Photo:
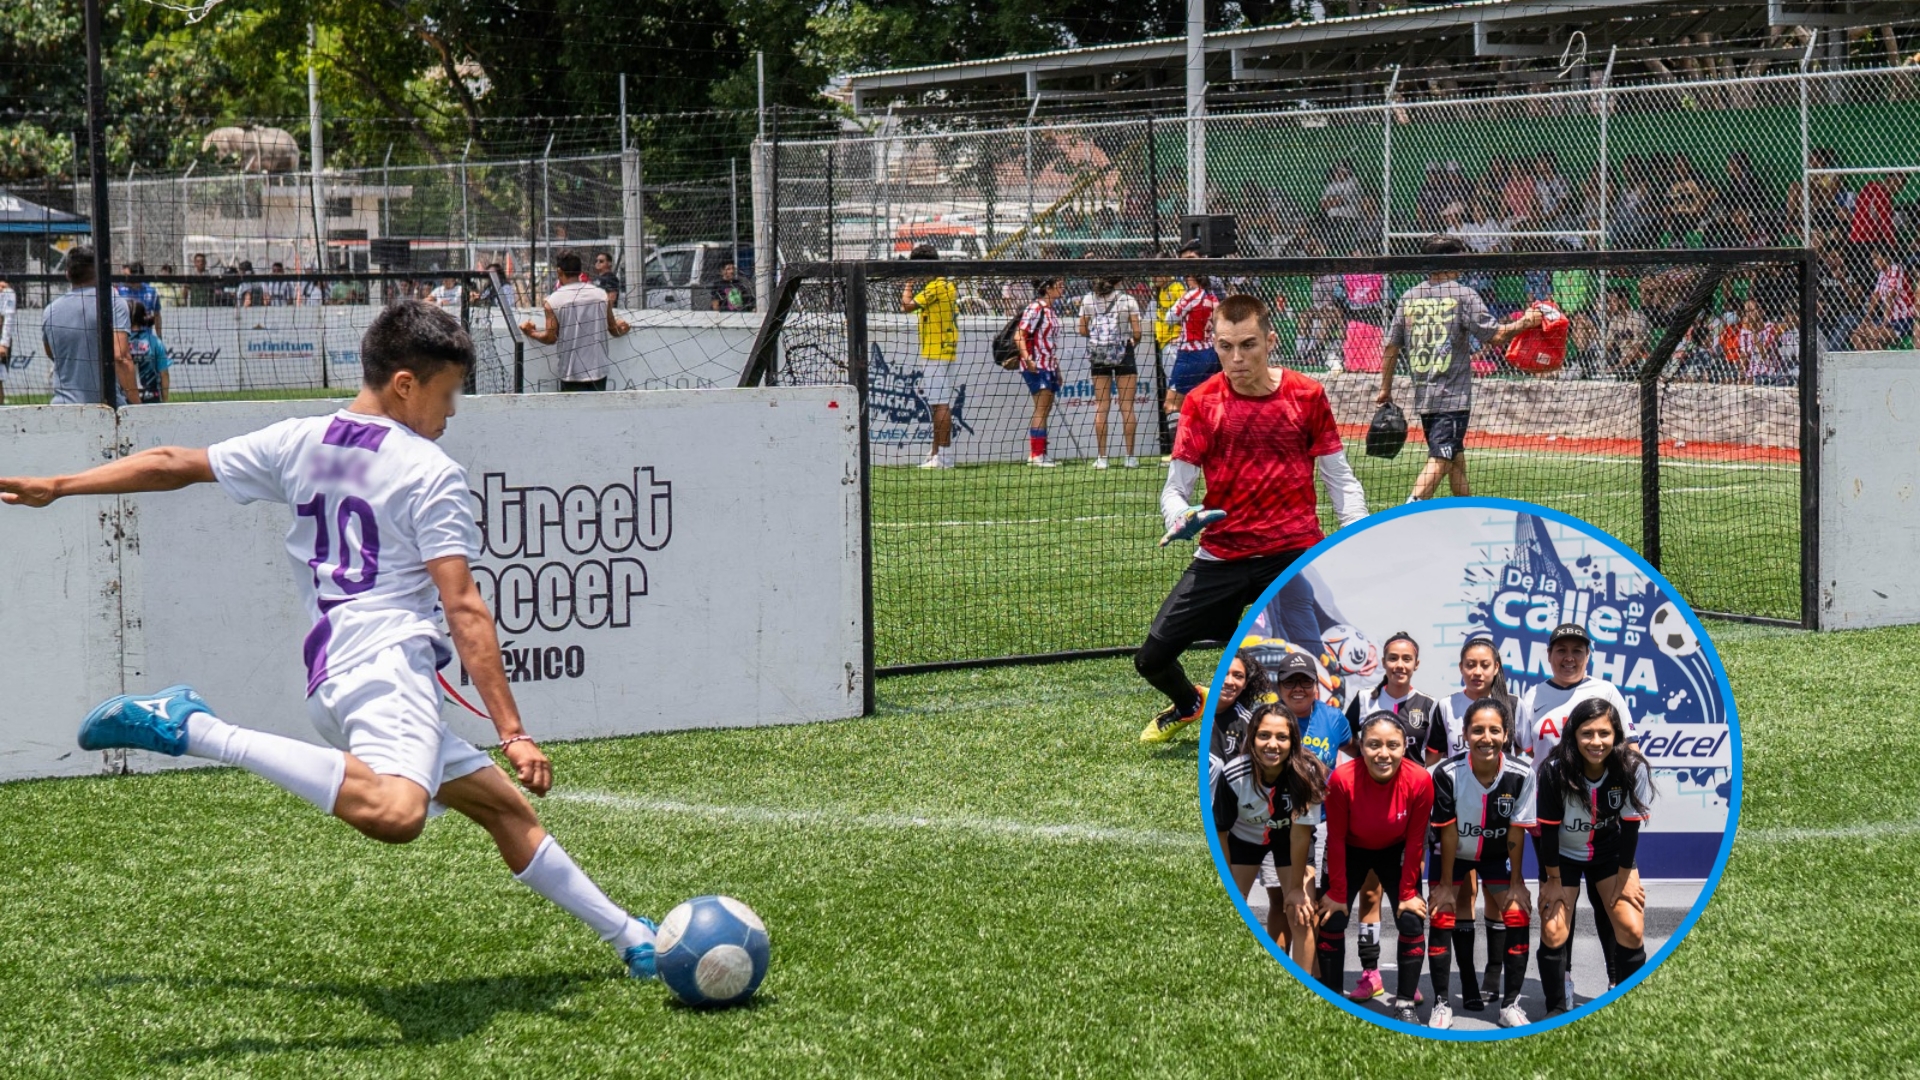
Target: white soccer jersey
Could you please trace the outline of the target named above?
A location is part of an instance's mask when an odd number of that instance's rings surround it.
[[[1482,784],[1467,757],[1455,757],[1436,764],[1431,771],[1436,790],[1431,823],[1437,828],[1452,827],[1458,837],[1457,860],[1476,861],[1490,856],[1504,858],[1506,839],[1511,828],[1531,829],[1537,827],[1536,774],[1523,760],[1502,754],[1491,784]]]
[[[1469,709],[1477,699],[1469,698],[1464,691],[1457,691],[1439,703],[1437,722],[1444,732],[1444,736],[1437,736],[1434,744],[1437,748],[1442,738],[1446,744],[1442,754],[1448,759],[1466,751],[1464,719]]]
[[[1635,729],[1625,700],[1612,684],[1589,675],[1573,687],[1563,689],[1546,680],[1528,689],[1518,702],[1516,719],[1520,747],[1536,764],[1544,760],[1561,738],[1569,712],[1582,701],[1597,697],[1609,701],[1620,716],[1626,737],[1630,742],[1635,736]]]
[[[222,488],[240,504],[269,499],[295,508],[286,543],[312,622],[303,647],[310,694],[330,676],[366,661],[386,647],[420,636],[431,640],[442,666],[451,656],[442,633],[438,592],[424,564],[454,554],[477,559],[480,539],[464,470],[434,443],[394,420],[344,411],[328,416],[287,420],[208,448],[212,469]]]
[[[0,289],[0,347],[11,347],[14,335],[14,326],[17,309],[17,294],[10,288]]]

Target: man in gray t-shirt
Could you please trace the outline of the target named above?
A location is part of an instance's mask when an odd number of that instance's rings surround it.
[[[98,347],[95,255],[90,247],[76,247],[67,253],[66,273],[72,289],[46,306],[42,322],[43,345],[54,366],[52,404],[109,404],[117,406],[139,400],[137,376],[129,345],[130,319],[127,301],[115,295],[111,300],[114,335],[114,366],[117,384],[112,401],[103,400],[102,369]]]
[[[1409,502],[1431,497],[1444,475],[1454,496],[1470,495],[1464,455],[1464,442],[1471,405],[1471,356],[1485,342],[1501,343],[1519,328],[1516,324],[1499,325],[1478,292],[1458,282],[1456,272],[1436,272],[1400,296],[1382,353],[1382,381],[1376,404],[1389,404],[1397,365],[1404,352],[1415,390],[1415,404],[1428,446],[1429,459],[1416,481]],[[1421,246],[1423,255],[1463,254],[1466,245],[1452,236],[1436,236]]]

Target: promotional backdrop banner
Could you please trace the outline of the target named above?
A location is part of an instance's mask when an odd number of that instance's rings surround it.
[[[1711,649],[1681,597],[1669,594],[1628,548],[1599,530],[1559,517],[1471,504],[1401,517],[1337,538],[1288,581],[1251,623],[1253,635],[1283,641],[1317,655],[1341,701],[1382,678],[1379,645],[1394,633],[1409,632],[1421,646],[1421,662],[1413,680],[1417,689],[1439,700],[1461,689],[1457,663],[1461,645],[1474,636],[1492,637],[1515,696],[1549,677],[1548,640],[1553,628],[1568,621],[1585,626],[1594,644],[1588,672],[1614,685],[1626,701],[1654,772],[1659,796],[1641,847],[1641,872],[1648,878],[1703,879],[1709,875],[1726,829],[1733,772],[1734,712]]]

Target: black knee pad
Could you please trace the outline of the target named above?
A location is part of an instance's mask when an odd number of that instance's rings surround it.
[[[1425,921],[1417,914],[1410,911],[1402,911],[1397,914],[1396,923],[1399,935],[1404,938],[1409,937],[1423,937],[1425,930]]]
[[[1336,912],[1329,915],[1322,923],[1318,929],[1319,934],[1326,937],[1340,937],[1344,935],[1349,923],[1349,914],[1345,912]]]

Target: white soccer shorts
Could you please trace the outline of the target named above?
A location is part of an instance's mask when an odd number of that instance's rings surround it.
[[[488,754],[448,730],[440,712],[441,704],[433,646],[427,638],[416,638],[382,649],[370,660],[327,678],[307,700],[312,724],[326,742],[359,758],[377,775],[402,777],[417,783],[434,797],[443,783],[464,777],[494,764]],[[436,802],[429,808],[432,815],[445,809]]]
[[[951,406],[953,397],[953,362],[927,360],[922,364],[921,394],[929,406]]]

